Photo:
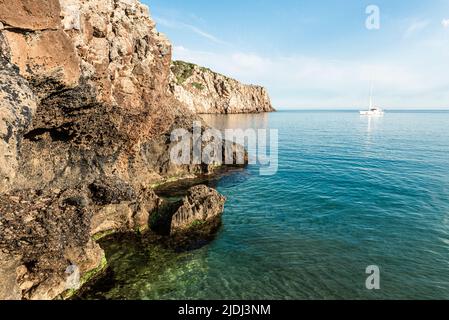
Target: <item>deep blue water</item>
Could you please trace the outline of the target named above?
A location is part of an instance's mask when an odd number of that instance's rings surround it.
[[[449,112],[391,112],[380,118],[361,117],[355,112],[304,112],[207,117],[208,122],[222,128],[249,127],[279,129],[279,170],[275,176],[260,176],[258,165],[251,165],[246,171],[226,176],[219,181],[218,190],[228,197],[223,218],[223,226],[215,241],[200,250],[179,254],[159,248],[141,248],[129,243],[107,243],[116,284],[99,295],[108,298],[173,299],[361,299],[449,299]],[[380,266],[381,290],[372,291],[365,289],[365,268],[370,265]]]

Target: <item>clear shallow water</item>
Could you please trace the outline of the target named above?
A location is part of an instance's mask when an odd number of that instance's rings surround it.
[[[223,227],[214,242],[200,250],[179,254],[156,247],[143,246],[133,240],[105,244],[114,275],[108,286],[98,287],[87,293],[86,298],[169,299],[340,299],[449,299],[449,113],[388,113],[384,118],[372,119],[361,117],[356,112],[280,112],[263,115],[208,116],[207,121],[221,128],[250,127],[279,129],[279,172],[273,176],[259,176],[258,166],[251,166],[245,171],[224,177],[218,184],[218,190],[228,197],[223,220]],[[368,291],[365,287],[367,265],[378,265],[381,270],[381,291]]]

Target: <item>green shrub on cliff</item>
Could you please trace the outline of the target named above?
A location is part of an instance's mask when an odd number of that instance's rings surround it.
[[[193,71],[195,67],[195,65],[194,64],[181,61],[173,61],[171,68],[172,71],[176,78],[176,80],[177,84],[181,85],[182,84],[189,78],[193,75]]]
[[[197,82],[193,82],[192,85],[193,87],[199,90],[203,90],[205,88],[203,84]]]

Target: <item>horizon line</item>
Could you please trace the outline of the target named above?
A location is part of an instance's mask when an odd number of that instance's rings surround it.
[[[314,107],[306,108],[300,108],[302,107],[296,108],[275,108],[277,112],[278,111],[359,111],[363,109],[355,108],[340,108],[324,107],[320,107],[312,108]],[[399,108],[383,109],[386,111],[449,111],[449,107],[445,107],[447,108]]]

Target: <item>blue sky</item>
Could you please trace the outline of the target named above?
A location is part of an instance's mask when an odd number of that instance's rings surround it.
[[[157,24],[158,30],[166,34],[173,44],[174,58],[198,63],[247,83],[260,84],[268,88],[274,104],[278,109],[297,108],[360,108],[367,105],[370,79],[374,81],[375,101],[383,107],[392,109],[405,108],[449,109],[449,0],[409,0],[405,1],[393,0],[370,1],[356,0],[324,0],[320,1],[304,0],[233,0],[221,1],[199,0],[144,0]],[[369,30],[364,26],[368,16],[365,12],[367,5],[377,5],[380,10],[380,30]]]

